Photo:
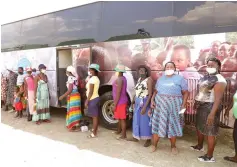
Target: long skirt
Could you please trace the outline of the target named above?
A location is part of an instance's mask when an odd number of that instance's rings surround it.
[[[217,111],[215,116],[213,125],[209,126],[208,124],[207,126],[207,120],[208,116],[210,113],[213,106],[213,103],[203,102],[204,103],[195,101],[197,108],[196,121],[196,126],[197,130],[201,132],[203,135],[210,136],[216,136],[218,135],[220,119],[221,107],[219,107],[218,111]]]
[[[156,105],[152,116],[152,134],[156,134],[160,137],[166,137],[170,138],[175,137],[179,137],[183,136],[183,117],[179,115],[179,111],[181,110],[182,98],[182,96],[165,95],[161,95],[157,94],[155,98]]]
[[[34,96],[34,91],[28,91],[28,106],[30,115],[33,115],[34,111],[34,101],[35,97],[34,99],[35,94]]]
[[[41,120],[50,120],[50,108],[49,110],[50,105],[49,98],[42,99],[38,99],[37,97],[36,113],[34,112],[32,117],[32,121],[36,121],[34,122]]]
[[[73,90],[71,94],[68,96],[67,103],[67,108],[66,123],[66,127],[70,130],[74,127],[75,127],[79,126],[79,122],[82,117],[81,110],[81,99],[80,95],[77,90]]]
[[[141,139],[144,140],[151,139],[152,137],[151,126],[149,125],[150,121],[150,117],[148,116],[148,112],[150,109],[150,103],[146,109],[146,113],[143,115],[141,115],[141,112],[144,105],[146,104],[148,97],[144,98],[137,98],[136,96],[135,103],[133,119],[133,137],[139,140]]]

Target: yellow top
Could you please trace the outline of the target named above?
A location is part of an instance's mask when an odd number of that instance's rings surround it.
[[[98,97],[99,97],[98,91],[99,89],[100,81],[98,77],[96,76],[92,76],[89,80],[86,85],[87,92],[86,93],[88,98],[89,92],[89,85],[92,84],[94,85],[94,88],[92,96],[90,100],[92,100]]]

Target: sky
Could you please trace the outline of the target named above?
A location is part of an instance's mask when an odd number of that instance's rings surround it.
[[[0,9],[1,15],[1,19],[0,21],[1,25],[4,24],[20,20],[39,15],[68,8],[76,6],[79,6],[88,3],[95,2],[98,0],[72,0],[60,1],[40,0],[5,0],[1,1],[1,11]]]

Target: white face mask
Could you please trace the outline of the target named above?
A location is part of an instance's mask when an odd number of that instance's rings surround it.
[[[206,70],[208,73],[209,74],[215,74],[217,72],[216,68],[206,68]]]
[[[91,72],[89,70],[88,72],[88,76],[92,76]]]
[[[47,70],[43,69],[41,71],[44,75],[46,71]]]
[[[165,75],[169,75],[167,76],[172,75],[174,74],[174,70],[165,70]]]

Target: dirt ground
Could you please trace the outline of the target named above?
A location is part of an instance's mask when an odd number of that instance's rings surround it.
[[[154,153],[150,153],[150,148],[143,148],[143,142],[137,143],[130,142],[126,141],[119,141],[115,139],[116,136],[111,131],[106,129],[102,127],[99,128],[99,137],[94,139],[87,139],[88,133],[76,132],[68,132],[65,126],[65,112],[60,110],[56,110],[54,109],[51,113],[52,119],[52,123],[46,124],[37,125],[32,122],[27,122],[25,117],[20,119],[14,117],[14,113],[9,113],[1,110],[1,119],[2,123],[21,130],[46,137],[53,140],[62,142],[74,145],[79,149],[84,149],[101,154],[106,156],[125,160],[146,166],[163,167],[197,167],[195,166],[202,167],[206,166],[211,167],[226,167],[224,166],[232,167],[236,167],[236,164],[229,162],[224,161],[223,157],[227,155],[234,155],[234,149],[232,135],[232,130],[222,129],[220,131],[215,152],[216,163],[203,163],[198,161],[197,157],[203,154],[203,153],[193,151],[188,148],[196,143],[195,129],[191,127],[186,127],[184,130],[184,136],[177,140],[177,146],[179,150],[179,155],[170,155],[170,149],[169,140],[165,139],[160,140],[158,147],[158,151]],[[129,130],[128,137],[132,136],[131,135],[131,130]],[[206,150],[206,144],[205,147]]]

